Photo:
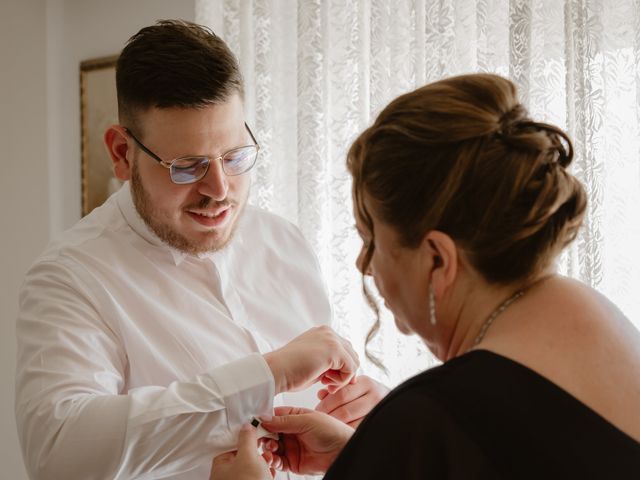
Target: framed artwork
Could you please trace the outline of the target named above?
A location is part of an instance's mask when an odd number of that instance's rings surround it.
[[[106,200],[108,196],[119,188],[120,183],[113,175],[112,163],[103,141],[103,136],[106,128],[110,125],[118,122],[117,113],[117,101],[115,75],[115,68],[117,56],[110,56],[83,61],[80,65],[81,141],[82,215],[86,215]]]

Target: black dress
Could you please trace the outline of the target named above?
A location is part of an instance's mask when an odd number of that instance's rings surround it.
[[[396,388],[371,412],[354,434],[325,476],[325,480],[348,479],[598,479],[640,479],[640,444],[562,389],[523,365],[489,351],[475,350],[416,376]]]

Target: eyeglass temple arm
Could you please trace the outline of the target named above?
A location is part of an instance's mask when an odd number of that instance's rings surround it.
[[[143,151],[152,158],[157,161],[163,166],[168,167],[168,166],[164,160],[150,150],[140,142],[128,128],[124,127],[123,128],[125,131],[134,141],[138,146]]]
[[[131,137],[141,150],[142,150],[148,155],[161,164],[166,167],[168,166],[166,162],[140,142],[132,132],[127,128],[123,127],[124,131]],[[253,133],[246,122],[244,124],[251,137],[252,141],[259,150],[260,147]]]
[[[244,122],[244,124],[246,128],[250,135],[253,142],[258,149],[260,148],[260,146],[257,141],[254,135],[246,122]]]

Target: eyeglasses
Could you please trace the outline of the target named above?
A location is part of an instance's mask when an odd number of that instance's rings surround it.
[[[128,128],[124,128],[126,132],[134,141],[140,149],[170,171],[170,177],[172,182],[178,184],[188,184],[196,182],[203,178],[206,174],[212,161],[216,161],[220,160],[223,172],[228,176],[237,176],[248,172],[255,164],[257,160],[258,154],[260,148],[252,132],[245,122],[245,127],[249,133],[254,144],[234,148],[215,158],[208,156],[193,156],[193,155],[181,157],[168,161],[162,159],[150,150],[138,140]]]

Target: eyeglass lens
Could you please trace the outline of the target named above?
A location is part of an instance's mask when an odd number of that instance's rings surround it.
[[[172,181],[178,184],[184,184],[196,182],[202,178],[206,173],[208,169],[210,161],[209,157],[187,157],[176,160],[172,163],[170,172]],[[224,173],[229,176],[233,176],[243,174],[252,168],[255,163],[258,152],[256,146],[245,146],[229,151],[223,156],[221,160]]]

